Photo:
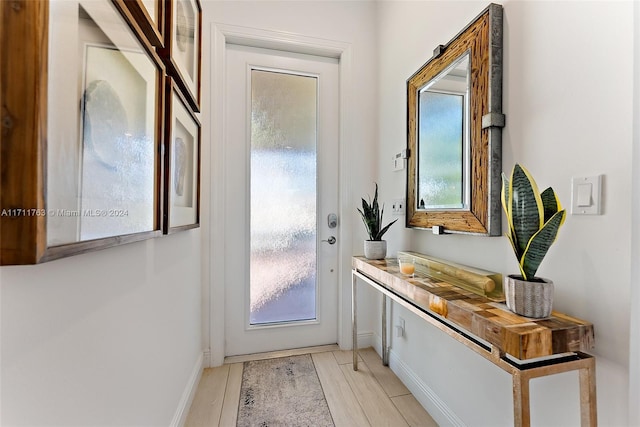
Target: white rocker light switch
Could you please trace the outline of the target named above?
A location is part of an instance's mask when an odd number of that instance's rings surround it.
[[[586,177],[572,177],[572,196],[571,215],[597,215],[601,214],[601,187],[602,175]]]
[[[583,184],[577,184],[577,207],[588,207],[592,205],[592,200],[591,196],[592,192],[592,183],[587,183]]]

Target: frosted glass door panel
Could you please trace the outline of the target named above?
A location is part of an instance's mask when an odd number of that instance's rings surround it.
[[[316,291],[317,287],[316,215],[317,201],[316,187],[317,167],[316,143],[317,129],[317,79],[313,77],[253,69],[251,73],[251,153],[250,180],[251,184],[250,253],[250,325],[313,320],[317,317]]]

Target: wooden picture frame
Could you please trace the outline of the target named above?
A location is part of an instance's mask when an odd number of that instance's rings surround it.
[[[164,47],[164,30],[165,26],[164,19],[165,14],[164,11],[165,0],[124,0],[124,3],[151,45],[160,48]]]
[[[165,62],[169,75],[174,78],[175,82],[185,95],[187,101],[194,112],[200,112],[201,90],[201,62],[202,34],[202,12],[199,0],[167,0],[165,11],[164,47],[159,49],[158,52]]]
[[[4,98],[3,109],[4,123],[12,122],[9,130],[3,128],[2,179],[0,183],[0,212],[6,212],[0,218],[0,265],[33,264],[155,237],[162,235],[162,162],[160,151],[163,135],[164,81],[165,67],[122,0],[85,1],[63,2],[22,2],[21,14],[13,14],[9,3],[2,3],[2,13],[11,24],[2,28],[2,48],[8,60],[1,65],[2,82],[12,82],[0,88]],[[127,226],[120,228],[121,221],[128,216],[131,199],[118,196],[100,207],[87,205],[87,194],[100,195],[100,189],[83,187],[86,172],[99,168],[102,172],[92,178],[95,185],[106,174],[117,174],[119,163],[127,163],[119,188],[136,185],[138,193],[145,187],[145,226],[125,219]],[[136,147],[126,159],[118,158],[118,150],[104,145],[97,135],[116,130],[129,150]],[[83,221],[112,221],[113,229],[104,235],[82,234]],[[101,71],[102,60],[95,59],[94,66],[86,62],[96,53],[110,63]],[[112,126],[115,111],[123,112],[120,126]],[[123,97],[133,81],[138,90]],[[14,39],[25,34],[33,35],[33,41]],[[146,184],[139,186],[137,181],[136,174],[143,175]],[[87,106],[96,99],[105,101],[104,105]],[[131,118],[129,108],[137,109],[138,119]],[[93,146],[88,148],[87,132],[91,132]],[[129,120],[138,125],[134,131],[128,126]],[[145,168],[140,168],[139,153],[144,159]],[[59,47],[59,51],[48,52],[48,46]],[[121,97],[120,106],[109,101]],[[54,25],[64,25],[66,30],[56,29]],[[137,197],[130,189],[125,195]],[[66,31],[70,25],[77,26],[73,31]],[[22,49],[28,41],[31,49]],[[99,230],[105,222],[94,227]],[[126,144],[132,138],[137,141]]]
[[[200,219],[200,183],[201,169],[200,165],[201,147],[201,124],[173,79],[168,76],[166,80],[165,107],[166,116],[165,133],[164,166],[164,218],[163,233],[168,234],[199,227]]]
[[[493,236],[501,235],[501,207],[500,203],[502,146],[501,133],[506,119],[502,112],[502,91],[503,29],[502,6],[492,3],[477,17],[447,44],[438,46],[430,59],[407,80],[407,146],[409,154],[407,170],[406,227],[428,229],[438,233],[460,233]],[[424,206],[418,191],[420,157],[427,154],[421,151],[420,93],[434,83],[464,56],[469,56],[468,78],[468,111],[463,115],[468,116],[468,157],[464,162],[470,166],[465,171],[462,185],[467,193],[463,207],[457,208]]]

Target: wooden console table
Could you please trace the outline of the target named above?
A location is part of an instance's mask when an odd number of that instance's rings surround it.
[[[546,319],[531,319],[514,314],[506,306],[461,288],[417,272],[413,279],[400,274],[397,259],[369,260],[363,257],[353,257],[352,268],[353,368],[358,369],[357,352],[357,278],[383,294],[382,317],[382,356],[384,365],[388,364],[387,329],[387,297],[396,302],[512,375],[513,385],[514,426],[530,426],[529,381],[534,378],[575,370],[579,370],[581,426],[597,426],[595,371],[595,358],[583,352],[593,348],[594,342],[593,324],[556,312]]]

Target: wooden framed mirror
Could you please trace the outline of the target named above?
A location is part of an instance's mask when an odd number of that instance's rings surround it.
[[[501,130],[505,121],[502,111],[502,5],[490,4],[484,11],[447,44],[436,47],[432,58],[407,80],[407,127],[409,156],[407,172],[407,204],[406,227],[432,229],[440,233],[465,233],[494,236],[501,235],[500,189],[501,185]]]

